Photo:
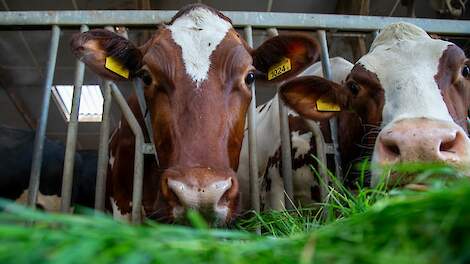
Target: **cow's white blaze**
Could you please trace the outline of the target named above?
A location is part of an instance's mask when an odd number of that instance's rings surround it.
[[[430,38],[425,31],[411,24],[405,23],[397,23],[386,27],[379,35],[372,45],[370,52],[357,62],[376,75],[384,90],[385,102],[382,115],[382,127],[402,119],[423,117],[438,120],[453,122],[434,77],[438,71],[439,60],[443,53],[451,43]]]
[[[183,60],[185,66],[186,72],[197,85],[198,88],[202,82],[207,79],[210,66],[210,56],[224,38],[229,29],[233,27],[231,24],[206,8],[196,8],[178,18],[168,27],[171,32],[172,38],[181,47]]]

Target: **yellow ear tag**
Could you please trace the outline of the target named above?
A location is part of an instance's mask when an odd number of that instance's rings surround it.
[[[323,111],[336,112],[341,111],[341,107],[337,104],[325,97],[321,97],[316,101],[317,111]]]
[[[271,66],[268,71],[268,80],[271,80],[291,70],[291,63],[289,58],[283,58],[280,62],[276,64]]]
[[[129,70],[125,68],[122,64],[112,57],[106,57],[105,65],[105,69],[106,68],[115,73],[127,79],[129,78]]]

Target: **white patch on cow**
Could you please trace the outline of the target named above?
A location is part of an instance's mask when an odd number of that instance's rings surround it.
[[[308,165],[305,165],[293,171],[293,179],[294,195],[295,201],[300,201],[301,206],[306,206],[311,205],[312,202],[320,202],[318,201],[311,201],[311,186],[318,185],[312,172]]]
[[[299,135],[299,131],[293,131],[295,132],[291,132],[291,139],[293,152],[295,152],[294,157],[295,158],[297,158],[304,155],[308,153],[311,147],[310,146],[310,141],[312,137],[312,133],[310,132]]]
[[[36,205],[39,205],[43,207],[45,211],[50,212],[59,212],[60,210],[62,198],[57,195],[45,195],[40,192],[38,192]],[[17,198],[15,202],[20,204],[27,205],[28,195],[29,194],[28,190],[24,190],[19,198]],[[71,208],[71,212],[73,212],[73,208]]]
[[[121,213],[114,198],[110,197],[110,199],[112,207],[113,215],[113,219],[119,220],[127,222],[130,222],[131,220],[131,214],[128,213],[124,214]]]
[[[203,81],[207,79],[210,66],[210,56],[224,38],[226,34],[232,26],[229,22],[223,19],[211,11],[205,8],[196,8],[178,18],[168,27],[172,34],[173,40],[181,47],[183,60],[185,66],[186,72],[196,84],[198,88]]]
[[[369,53],[362,57],[358,62],[368,70],[376,74],[385,92],[385,104],[383,110],[383,127],[402,119],[423,117],[438,120],[453,122],[434,78],[438,71],[439,60],[445,50],[451,43],[430,38],[423,30],[411,24],[405,23],[397,23],[386,27],[375,40]]]
[[[281,178],[279,169],[277,166],[273,166],[268,169],[267,177],[271,180],[271,184],[269,192],[267,204],[266,203],[267,208],[275,210],[283,210],[285,209],[284,200],[284,188],[283,179]]]
[[[342,83],[345,79],[348,74],[350,73],[353,66],[350,62],[341,57],[334,57],[330,59],[330,65],[332,70],[331,73],[331,80],[338,83]],[[323,75],[322,66],[321,62],[317,62],[302,72],[299,76],[315,76],[324,77]]]

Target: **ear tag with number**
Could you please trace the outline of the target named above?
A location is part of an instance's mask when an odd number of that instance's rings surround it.
[[[105,65],[105,69],[106,68],[115,73],[127,79],[129,78],[129,70],[125,68],[126,67],[112,57],[106,57]]]
[[[337,104],[333,102],[328,98],[324,97],[321,97],[316,101],[317,111],[323,111],[336,112],[341,111],[341,107]]]
[[[268,71],[268,80],[271,80],[291,70],[291,62],[289,58],[283,58],[280,62],[276,64],[271,66]]]

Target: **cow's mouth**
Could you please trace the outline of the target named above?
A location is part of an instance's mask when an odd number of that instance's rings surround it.
[[[400,189],[406,189],[416,191],[426,191],[436,182],[448,182],[467,177],[470,175],[468,166],[465,166],[461,164],[435,163],[418,163],[416,164],[397,164],[398,169],[393,167],[387,166],[377,171],[382,171],[379,175],[372,176],[376,178],[373,186],[383,186],[387,189],[391,189],[395,188]]]
[[[171,211],[173,221],[176,223],[185,225],[196,226],[202,224],[206,224],[212,227],[222,227],[227,226],[231,223],[230,208],[227,206],[218,206],[215,208],[201,208],[197,210],[187,209],[181,206],[175,206]]]

